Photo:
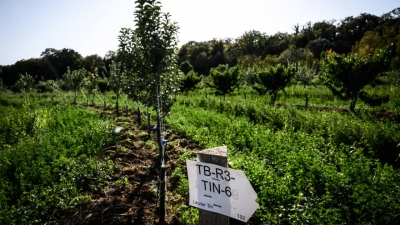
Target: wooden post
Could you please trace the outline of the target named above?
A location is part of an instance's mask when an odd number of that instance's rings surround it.
[[[215,148],[202,150],[197,153],[197,161],[207,163],[209,163],[221,166],[226,167],[228,166],[227,153],[227,147],[225,146]],[[200,209],[199,210],[199,225],[222,225],[229,224],[229,217],[227,216],[212,212]]]
[[[119,115],[119,108],[118,99],[116,102],[116,113],[118,117]]]
[[[140,106],[137,102],[137,122],[139,129],[141,125],[141,115]]]
[[[150,113],[151,112],[147,111],[147,124],[148,138],[149,140],[151,137],[151,130],[150,117]]]

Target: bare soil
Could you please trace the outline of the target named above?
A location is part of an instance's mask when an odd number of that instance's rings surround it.
[[[156,152],[157,147],[155,133],[151,133],[150,139],[146,127],[135,124],[137,120],[136,115],[126,115],[121,109],[123,116],[116,117],[116,112],[109,109],[105,111],[101,108],[91,108],[98,112],[100,116],[106,116],[115,120],[117,125],[124,128],[119,134],[119,140],[116,146],[107,147],[98,154],[99,160],[112,160],[116,165],[112,174],[110,174],[110,185],[102,191],[90,193],[92,200],[88,203],[73,211],[55,223],[60,224],[159,224],[158,184],[159,158]],[[167,157],[166,186],[167,191],[166,204],[166,220],[164,224],[177,224],[175,217],[176,213],[173,206],[181,204],[187,204],[186,200],[179,196],[171,196],[176,186],[177,180],[168,180],[171,174],[177,165],[177,160],[182,153],[186,151],[190,151],[194,154],[198,150],[197,146],[186,137],[172,134],[168,141],[174,143],[174,145],[167,145],[166,152]],[[142,121],[146,120],[143,114]]]

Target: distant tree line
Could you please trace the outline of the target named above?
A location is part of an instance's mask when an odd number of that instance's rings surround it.
[[[400,7],[380,16],[363,13],[356,17],[350,16],[338,22],[334,20],[313,23],[309,22],[304,25],[295,24],[293,28],[293,33],[289,34],[280,32],[270,35],[254,30],[245,32],[242,36],[235,39],[214,39],[209,41],[199,42],[191,41],[181,46],[177,53],[177,64],[184,74],[182,89],[187,92],[187,87],[199,82],[199,78],[203,75],[208,76],[212,68],[216,68],[220,65],[225,65],[228,69],[237,65],[244,74],[241,79],[246,78],[246,73],[252,71],[247,69],[255,67],[262,68],[268,66],[286,65],[299,63],[313,67],[318,71],[322,63],[321,54],[330,51],[342,55],[355,54],[359,56],[373,55],[376,50],[392,43],[394,56],[391,65],[391,69],[399,69],[400,55]],[[110,51],[103,57],[96,55],[83,56],[74,50],[66,48],[60,50],[52,48],[45,49],[39,58],[34,58],[17,61],[14,65],[0,66],[0,79],[5,87],[13,87],[21,77],[26,78],[28,74],[34,79],[35,85],[50,80],[54,81],[62,78],[68,70],[73,71],[81,69],[85,69],[88,73],[108,76],[111,62],[121,63],[129,70],[135,73],[144,73],[147,67],[143,64],[131,64],[139,60],[133,60],[134,52],[126,53],[126,46],[122,46],[118,51]],[[397,76],[392,79],[394,83],[400,83]],[[129,30],[121,30],[128,33],[119,38],[128,37]],[[132,92],[131,95],[138,99],[138,93]],[[134,82],[136,86],[143,81],[138,80]],[[104,86],[102,82],[100,81],[99,86]]]
[[[294,25],[292,34],[284,33],[279,32],[273,35],[268,35],[254,30],[246,32],[237,39],[227,39],[219,40],[215,39],[210,41],[200,42],[191,41],[183,45],[178,52],[178,63],[181,64],[187,61],[192,65],[195,72],[204,75],[208,75],[211,68],[214,68],[221,64],[232,66],[238,65],[243,68],[255,65],[266,65],[291,62],[319,60],[321,53],[331,50],[339,54],[343,54],[356,53],[360,55],[364,55],[373,54],[376,49],[382,48],[387,45],[393,43],[396,48],[396,54],[400,56],[400,8],[396,8],[380,17],[365,13],[355,17],[351,16],[344,19],[339,22],[335,20],[317,22],[313,24],[310,22],[304,25]]]
[[[103,58],[98,55],[91,55],[84,57],[73,49],[64,48],[60,50],[52,48],[46,48],[41,54],[40,58],[33,58],[25,60],[18,60],[15,64],[3,66],[0,66],[0,77],[4,85],[10,87],[16,83],[23,74],[28,74],[33,77],[36,84],[40,81],[55,80],[61,79],[63,75],[67,72],[68,68],[72,71],[80,69],[84,69],[89,72],[93,73],[97,72],[96,69],[102,72],[106,69],[108,69],[112,61],[118,61],[118,54],[113,51],[109,51]]]

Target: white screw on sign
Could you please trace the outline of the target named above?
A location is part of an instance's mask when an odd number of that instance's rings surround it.
[[[187,160],[186,162],[189,181],[189,205],[205,210],[211,211],[237,219],[246,223],[260,205],[256,201],[257,195],[247,178],[245,174],[241,171],[227,168],[213,164]]]

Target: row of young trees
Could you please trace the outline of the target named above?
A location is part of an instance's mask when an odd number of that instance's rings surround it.
[[[306,98],[306,108],[308,104],[307,86],[311,84],[313,80],[318,80],[318,82],[328,87],[332,92],[336,96],[340,99],[350,101],[349,110],[354,111],[357,100],[360,99],[364,102],[372,106],[381,105],[389,100],[388,96],[371,96],[363,90],[365,86],[374,82],[378,77],[386,72],[391,70],[391,65],[394,49],[394,45],[389,45],[377,51],[372,55],[343,55],[333,52],[324,53],[321,57],[321,64],[319,70],[312,65],[297,63],[290,63],[286,65],[279,64],[262,67],[252,67],[241,71],[238,66],[230,67],[226,65],[220,65],[216,68],[211,68],[209,77],[204,77],[204,81],[206,85],[215,89],[215,94],[224,96],[232,92],[242,84],[250,86],[260,95],[269,94],[271,101],[273,105],[277,99],[277,94],[279,90],[283,90],[293,80],[304,85]],[[182,80],[183,89],[187,93],[189,90],[194,89],[201,79],[193,69],[188,62],[184,62],[182,70],[186,72]],[[400,70],[391,72],[400,76]]]
[[[316,66],[299,63],[286,65],[279,64],[265,67],[253,67],[242,70],[237,66],[220,65],[210,70],[210,75],[203,78],[196,73],[189,62],[183,63],[177,73],[182,74],[179,84],[179,89],[187,94],[191,90],[204,79],[205,84],[215,90],[215,94],[224,96],[234,91],[242,84],[250,85],[259,95],[269,94],[272,105],[276,100],[278,91],[284,89],[293,80],[303,85],[306,93],[306,107],[308,103],[307,88],[316,78],[330,89],[334,95],[343,100],[350,100],[349,110],[354,111],[357,100],[360,99],[369,105],[376,106],[388,101],[388,97],[372,97],[362,90],[367,85],[375,81],[379,75],[391,69],[390,61],[393,56],[393,44],[377,51],[372,55],[365,56],[351,55],[346,56],[333,52],[324,53],[321,59],[322,65],[318,74]],[[74,104],[76,101],[76,94],[83,87],[87,92],[87,99],[92,98],[92,102],[96,92],[103,92],[110,89],[116,94],[116,108],[118,108],[118,101],[122,92],[132,97],[137,101],[146,101],[150,105],[151,98],[155,99],[155,86],[157,82],[148,77],[147,90],[146,88],[145,77],[138,77],[138,74],[130,73],[122,63],[112,62],[108,69],[104,68],[105,73],[99,74],[97,69],[92,73],[84,69],[68,70],[57,83],[52,80],[38,82],[36,87],[39,92],[53,92],[61,87],[65,90],[70,90],[75,92]],[[33,89],[35,81],[28,73],[21,76],[12,89],[19,91],[29,91]],[[175,81],[174,86],[164,83],[164,87],[156,86],[160,91],[166,88],[165,95],[171,89],[179,90]],[[392,72],[399,76],[399,71]],[[166,97],[165,102],[171,97]]]
[[[90,72],[85,69],[69,70],[63,74],[62,79],[57,82],[51,80],[39,82],[36,87],[39,92],[52,92],[60,88],[73,91],[75,94],[74,103],[76,103],[76,94],[83,87],[87,92],[87,99],[92,98],[92,103],[96,92],[103,92],[110,89],[116,94],[116,109],[121,94],[125,93],[137,101],[145,102],[150,106],[154,106],[157,102],[155,96],[170,95],[171,89],[175,92],[179,89],[187,94],[191,90],[204,79],[205,84],[215,90],[215,94],[224,96],[236,90],[240,85],[245,84],[250,86],[260,95],[269,94],[272,105],[276,100],[278,91],[284,89],[293,80],[304,85],[306,97],[306,108],[308,104],[307,87],[316,79],[330,89],[334,95],[343,100],[350,100],[349,110],[354,111],[357,100],[360,99],[369,105],[376,106],[388,101],[388,97],[372,97],[362,89],[367,85],[375,81],[379,75],[392,69],[391,65],[393,56],[394,45],[389,45],[371,55],[363,56],[353,54],[347,56],[332,52],[322,54],[319,72],[315,66],[304,63],[291,63],[287,65],[279,64],[262,67],[255,66],[247,69],[241,69],[237,66],[231,67],[222,64],[215,68],[211,68],[209,77],[201,77],[194,70],[193,66],[188,62],[182,63],[179,71],[174,71],[176,76],[171,80],[172,73],[161,79],[167,79],[174,82],[172,86],[168,83],[158,84],[162,76],[157,77],[130,72],[121,62],[112,62],[108,69],[104,67],[101,75],[96,68],[94,73]],[[30,74],[24,74],[15,84],[13,89],[21,92],[29,91],[34,88],[35,80]],[[171,96],[164,98],[166,107]],[[391,72],[399,75],[399,70]],[[160,95],[156,95],[157,88]]]

